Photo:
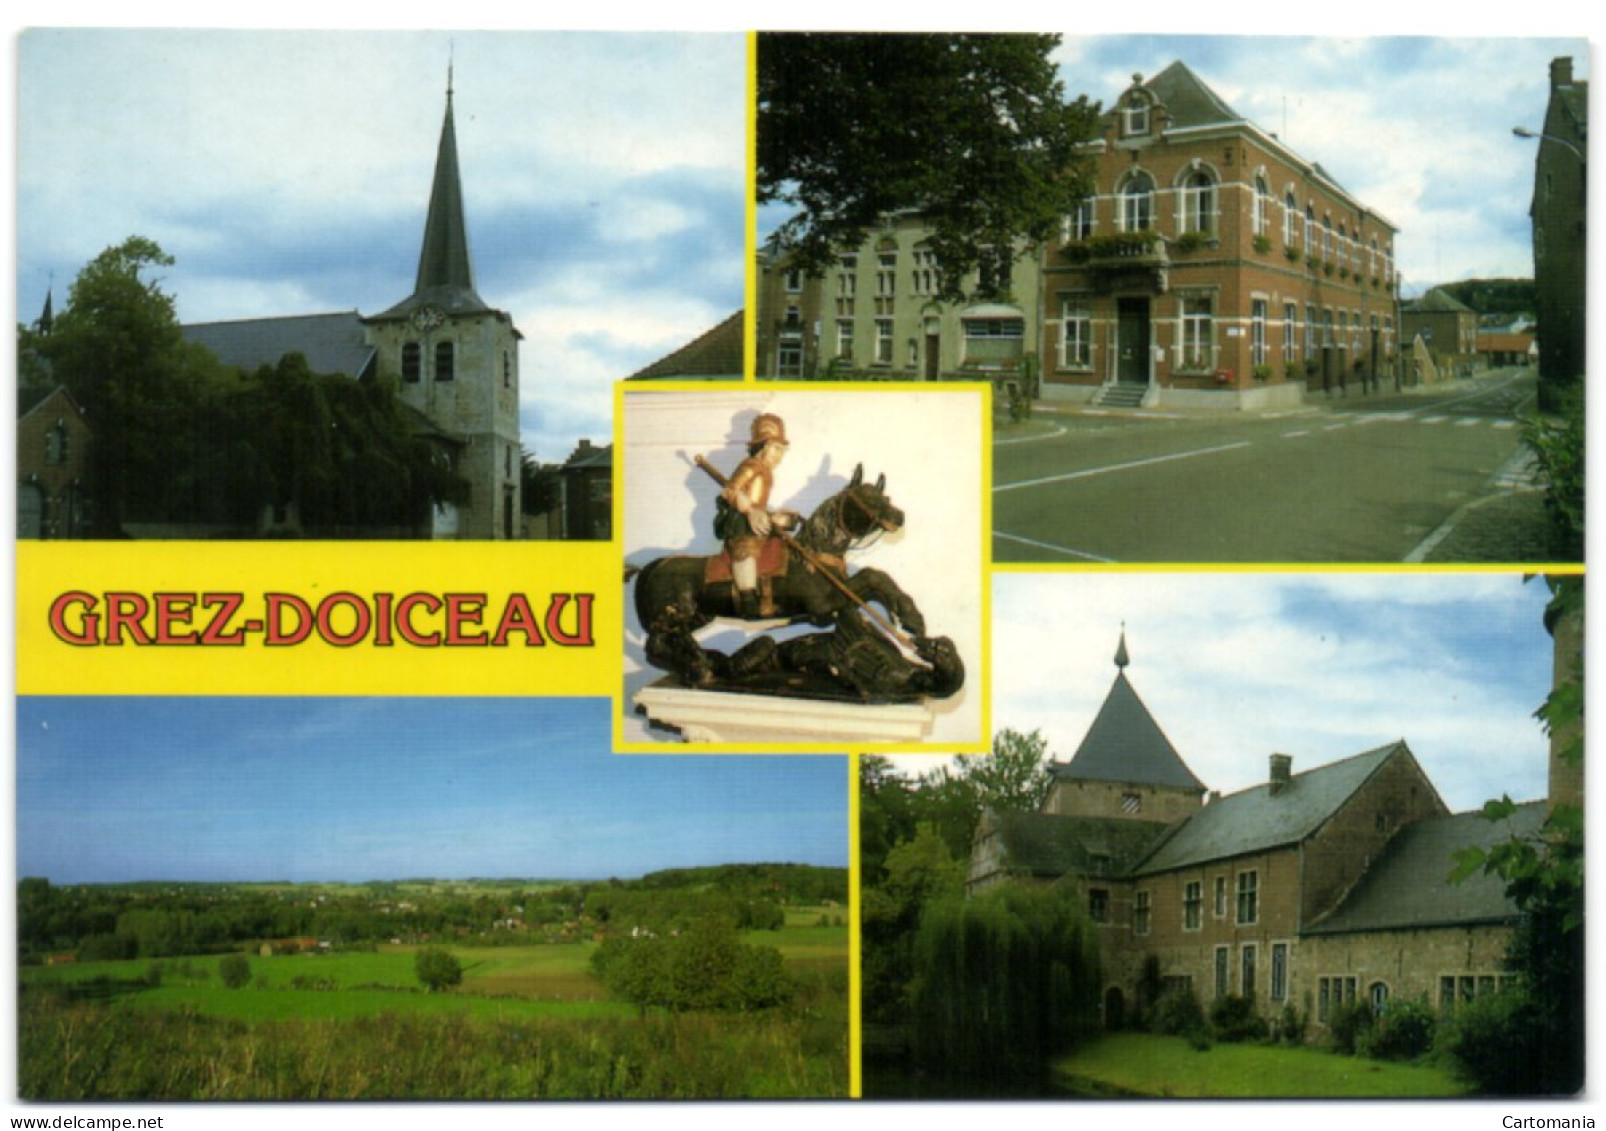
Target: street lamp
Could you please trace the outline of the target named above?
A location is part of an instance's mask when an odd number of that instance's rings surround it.
[[[1574,144],[1564,139],[1549,134],[1533,131],[1521,126],[1512,128],[1513,135],[1520,138],[1549,141],[1562,146],[1569,150],[1582,162],[1587,164],[1587,160],[1583,152]]]

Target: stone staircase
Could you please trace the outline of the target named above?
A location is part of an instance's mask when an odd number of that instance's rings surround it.
[[[1095,397],[1093,403],[1096,407],[1109,408],[1140,408],[1146,391],[1146,385],[1122,382],[1113,382],[1104,386]]]

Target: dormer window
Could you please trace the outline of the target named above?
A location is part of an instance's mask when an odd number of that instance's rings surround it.
[[[1123,105],[1123,137],[1146,136],[1150,131],[1150,105],[1147,95],[1141,92],[1132,92]]]

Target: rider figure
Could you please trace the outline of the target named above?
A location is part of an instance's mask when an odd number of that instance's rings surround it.
[[[764,609],[759,595],[758,554],[773,529],[787,529],[798,518],[794,512],[781,510],[771,513],[767,508],[773,485],[773,472],[789,449],[783,420],[773,413],[763,413],[752,420],[747,458],[738,465],[722,492],[716,520],[715,534],[724,540],[732,564],[737,614],[750,620],[774,612]]]

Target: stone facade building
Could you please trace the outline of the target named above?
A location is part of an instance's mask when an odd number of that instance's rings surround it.
[[[92,436],[83,411],[64,386],[19,388],[17,432],[17,537],[31,539],[66,539],[87,537],[89,527],[89,501],[85,492],[88,469],[87,455]]]
[[[1004,882],[1075,884],[1099,933],[1104,966],[1103,1007],[1106,1024],[1116,1028],[1152,987],[1189,989],[1205,1004],[1230,994],[1247,998],[1273,1024],[1290,1008],[1309,1021],[1312,1038],[1323,1033],[1335,1007],[1364,997],[1379,1006],[1391,999],[1425,1000],[1441,1011],[1500,987],[1503,956],[1516,916],[1499,879],[1477,875],[1458,885],[1447,882],[1455,849],[1536,831],[1545,814],[1542,803],[1522,805],[1510,822],[1491,823],[1479,813],[1451,814],[1403,740],[1295,774],[1291,755],[1272,753],[1264,783],[1227,796],[1206,792],[1140,700],[1125,673],[1128,658],[1123,638],[1113,687],[1072,760],[1053,765],[1054,783],[1041,812],[985,813],[977,832],[966,885],[973,894]]]
[[[1433,368],[1443,377],[1467,376],[1482,365],[1478,341],[1479,318],[1478,313],[1440,288],[1433,288],[1418,298],[1402,304],[1400,315],[1401,330],[1406,343],[1414,343],[1419,337],[1433,362]]]
[[[1574,80],[1572,58],[1561,57],[1550,64],[1550,94],[1535,163],[1535,185],[1531,208],[1538,323],[1540,394],[1542,407],[1555,408],[1561,390],[1580,381],[1585,371],[1587,252],[1587,164],[1588,82]]]

